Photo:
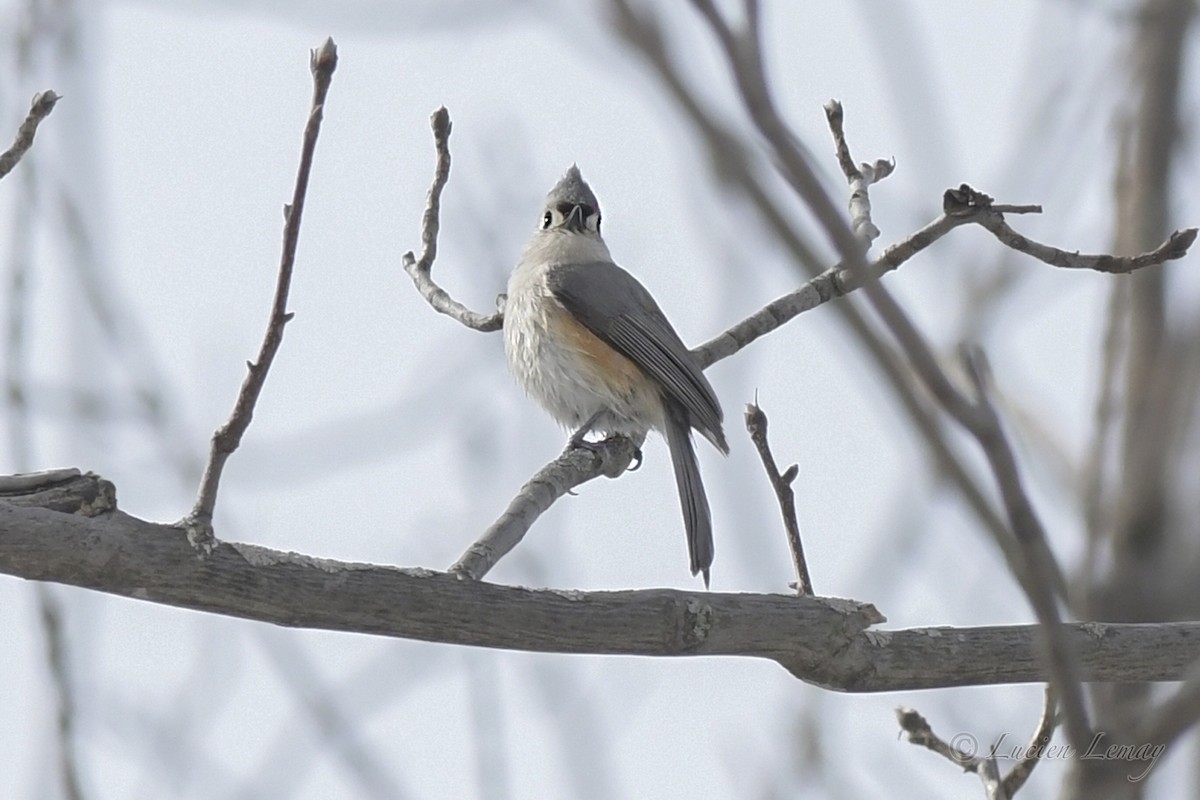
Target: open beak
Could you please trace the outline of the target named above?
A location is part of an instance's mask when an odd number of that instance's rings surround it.
[[[583,205],[574,205],[563,223],[565,227],[576,232],[583,232],[586,228],[586,219]]]

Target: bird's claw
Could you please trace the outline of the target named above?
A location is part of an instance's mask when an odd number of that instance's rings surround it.
[[[584,450],[595,455],[599,455],[608,443],[613,440],[613,436],[597,442],[587,440],[581,431],[569,439],[569,448]],[[625,471],[637,471],[643,464],[643,453],[641,447],[635,447],[631,464]],[[611,478],[617,475],[610,475]]]
[[[572,448],[578,449],[582,449],[594,454],[599,452],[604,442],[593,442],[581,437],[572,437],[569,443]]]

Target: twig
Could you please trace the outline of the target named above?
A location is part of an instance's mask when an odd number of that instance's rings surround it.
[[[994,205],[991,197],[964,184],[957,189],[946,190],[943,200],[944,212],[950,215],[971,215],[973,221],[990,232],[1004,245],[1056,267],[1071,269],[1085,269],[1112,274],[1126,274],[1146,267],[1161,265],[1167,261],[1182,258],[1195,241],[1200,230],[1194,227],[1176,230],[1162,244],[1150,251],[1129,257],[1104,254],[1085,254],[1067,251],[1029,239],[1009,226],[1002,213],[1041,213],[1041,206]]]
[[[449,570],[469,579],[479,580],[506,554],[518,544],[539,516],[558,499],[575,487],[602,475],[612,478],[619,477],[633,460],[638,444],[623,436],[609,437],[591,450],[569,446],[557,458],[538,471],[520,490],[500,517],[463,554]]]
[[[19,127],[13,144],[4,152],[0,154],[0,179],[6,176],[16,165],[32,145],[38,126],[51,112],[57,102],[61,97],[52,90],[46,90],[34,96],[30,109],[25,119]]]
[[[456,320],[465,326],[483,332],[497,331],[502,327],[503,315],[501,311],[486,315],[471,310],[454,299],[431,278],[431,270],[436,257],[441,195],[448,180],[451,162],[448,141],[452,128],[447,108],[441,106],[430,116],[437,157],[433,182],[428,192],[426,208],[422,218],[422,248],[419,260],[411,250],[402,255],[402,264],[418,291],[435,310]]]
[[[995,752],[997,746],[993,746],[984,754],[980,754],[977,740],[969,734],[957,734],[953,741],[968,745],[966,749],[953,743],[948,743],[935,734],[927,720],[918,712],[910,708],[896,708],[896,715],[902,731],[907,734],[909,742],[925,747],[951,761],[967,772],[973,772],[981,778],[988,800],[1011,800],[1024,785],[1036,765],[1046,753],[1056,725],[1056,700],[1052,689],[1047,685],[1042,714],[1036,729],[1020,760],[1007,775],[1001,778]]]
[[[1100,254],[1091,255],[1065,251],[1033,241],[1015,231],[998,215],[986,215],[979,223],[995,235],[1003,244],[1054,266],[1075,269],[1085,269],[1114,274],[1126,274],[1145,267],[1160,265],[1168,261],[1182,258],[1197,238],[1198,229],[1194,227],[1178,230],[1170,234],[1167,240],[1151,251],[1128,257]]]
[[[843,126],[844,117],[843,108],[839,101],[831,99],[824,106],[828,123],[834,138],[838,163],[850,186],[851,191],[849,205],[851,226],[855,234],[869,247],[881,233],[872,221],[868,188],[872,184],[884,179],[895,170],[894,162],[880,159],[871,164],[855,165],[850,153]]]
[[[1043,710],[1038,726],[1024,750],[1021,759],[1003,779],[1003,788],[1006,796],[1011,798],[1022,788],[1036,766],[1045,754],[1057,726],[1057,699],[1052,686],[1046,685],[1044,692]]]
[[[988,800],[1009,800],[1010,796],[1004,789],[995,758],[990,755],[982,756],[948,743],[935,734],[928,722],[920,713],[910,708],[901,707],[896,709],[897,719],[903,732],[907,734],[909,742],[926,748],[953,762],[967,772],[974,772],[983,783]],[[974,743],[973,737],[968,737],[967,741]]]
[[[800,594],[810,596],[814,593],[804,552],[795,508],[794,493],[791,486],[798,474],[798,466],[793,464],[780,474],[770,448],[767,436],[768,418],[757,404],[747,404],[745,412],[745,426],[758,452],[778,500],[786,531],[787,539],[798,580],[790,585]]]
[[[294,315],[286,309],[305,199],[326,98],[337,63],[337,47],[329,37],[321,46],[310,53],[310,68],[314,85],[311,109],[304,132],[300,161],[291,204],[284,206],[285,223],[282,253],[271,315],[257,361],[247,363],[248,373],[242,384],[229,419],[213,434],[210,451],[193,510],[181,521],[194,545],[204,550],[210,550],[215,542],[212,522],[219,482],[225,462],[237,448],[252,419],[254,407],[264,385],[269,369],[281,343],[285,325]]]

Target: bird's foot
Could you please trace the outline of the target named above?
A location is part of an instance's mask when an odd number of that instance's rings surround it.
[[[570,438],[568,444],[571,449],[582,449],[595,454],[601,450],[605,440],[594,442],[584,438],[583,434],[577,433]]]

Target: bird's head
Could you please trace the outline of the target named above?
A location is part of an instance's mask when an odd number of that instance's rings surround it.
[[[601,213],[597,199],[588,185],[583,179],[577,165],[572,165],[566,173],[547,195],[540,222],[540,230],[546,232],[557,232],[578,234],[600,238]]]

